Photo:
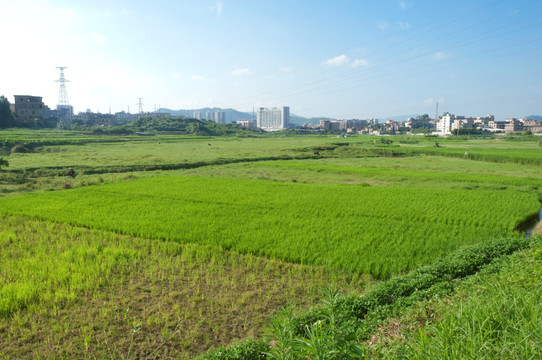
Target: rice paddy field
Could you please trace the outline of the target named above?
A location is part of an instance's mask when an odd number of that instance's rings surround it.
[[[414,270],[461,248],[501,238],[523,238],[526,229],[538,216],[542,194],[542,152],[537,137],[485,139],[438,139],[440,147],[435,147],[435,138],[391,137],[392,144],[380,144],[379,138],[361,137],[342,139],[320,136],[241,138],[206,138],[160,135],[151,138],[92,136],[71,133],[6,131],[0,134],[10,146],[19,140],[30,151],[11,153],[7,147],[1,149],[10,166],[0,170],[0,358],[191,358],[210,349],[239,340],[261,336],[266,323],[283,306],[293,302],[303,309],[315,305],[320,289],[332,283],[346,294],[361,294],[388,278]],[[74,179],[65,176],[66,167],[73,167],[77,174]]]

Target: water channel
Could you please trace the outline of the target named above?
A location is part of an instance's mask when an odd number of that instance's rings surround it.
[[[525,228],[525,238],[528,238],[533,235],[533,233],[535,230],[537,226],[542,220],[542,207],[539,211],[538,215],[538,219],[534,219],[526,224],[524,228]]]

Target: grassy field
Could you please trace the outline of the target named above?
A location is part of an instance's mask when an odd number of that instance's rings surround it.
[[[470,189],[476,188],[485,189],[513,189],[537,192],[541,189],[542,168],[539,166],[508,163],[503,164],[490,162],[468,161],[459,158],[439,157],[422,155],[409,157],[373,157],[341,159],[316,159],[284,161],[267,161],[204,167],[184,171],[178,173],[205,176],[247,178],[286,182],[341,184],[361,184],[393,186],[404,186],[420,188],[442,188],[453,189],[457,188]]]
[[[322,267],[296,265],[281,261],[220,250],[209,246],[150,240],[119,235],[114,233],[9,216],[0,220],[0,349],[0,358],[16,359],[54,356],[58,358],[146,358],[188,358],[219,344],[225,345],[234,340],[260,335],[264,323],[281,305],[293,301],[305,307],[316,302],[319,289],[331,282],[357,293],[365,284],[364,278],[330,271]]]
[[[542,300],[541,282],[542,274],[542,245],[540,242],[533,247],[501,260],[499,264],[462,283],[453,294],[442,299],[425,301],[396,317],[385,322],[366,343],[371,358],[394,359],[401,358],[416,359],[537,359],[542,356],[542,311],[540,307]]]
[[[412,189],[401,187],[333,186],[325,185],[272,183],[268,181],[176,176],[162,176],[68,191],[37,194],[0,199],[0,214],[19,215],[154,239],[214,245],[223,248],[305,264],[324,265],[330,268],[383,278],[412,269],[461,246],[500,236],[523,236],[517,230],[527,219],[538,213],[539,205],[537,195],[511,190],[487,190],[481,191]]]
[[[134,136],[130,138],[119,138],[115,141],[105,142],[83,142],[64,145],[56,145],[40,147],[36,152],[28,153],[17,153],[10,156],[10,169],[14,170],[37,166],[44,167],[78,167],[85,166],[90,167],[107,165],[111,166],[120,165],[141,165],[170,164],[225,159],[254,158],[284,155],[290,153],[291,148],[317,146],[330,140],[326,138],[311,137],[291,139],[287,138],[211,138],[198,139],[180,136],[143,138]]]
[[[93,136],[70,132],[3,131],[0,135],[10,146],[18,142],[27,145],[29,152],[9,154],[9,148],[2,148],[10,166],[0,170],[0,314],[0,358],[16,359],[53,356],[59,358],[188,358],[214,347],[261,335],[269,317],[293,300],[302,309],[316,304],[319,290],[332,283],[344,293],[359,294],[374,286],[374,277],[384,278],[419,267],[458,249],[503,237],[522,238],[523,224],[537,215],[542,195],[542,152],[537,139],[441,139],[417,137],[390,137],[392,144],[383,144],[377,137],[333,138],[323,137],[203,138],[169,135],[151,137]],[[76,168],[75,180],[64,176],[67,166]]]

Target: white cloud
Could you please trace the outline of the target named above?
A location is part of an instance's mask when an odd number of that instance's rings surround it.
[[[429,98],[424,100],[424,104],[433,104],[437,102],[440,103],[444,103],[444,98],[439,98],[437,99],[433,98]]]
[[[76,11],[74,9],[66,8],[58,8],[60,9],[55,9],[51,12],[55,15],[63,19],[64,20],[69,20],[74,19],[76,15]]]
[[[398,4],[401,9],[404,10],[411,6],[413,4],[409,3],[408,3],[404,1],[399,1]]]
[[[248,68],[238,68],[233,71],[232,74],[236,76],[246,76],[254,74],[255,73]]]
[[[281,73],[288,73],[292,71],[292,68],[286,66],[283,66],[279,67],[277,71]]]
[[[378,28],[383,31],[388,29],[389,25],[390,24],[386,21],[381,21],[377,23]]]
[[[349,57],[344,54],[343,54],[330,59],[329,59],[323,63],[324,65],[332,67],[338,67],[342,66],[349,65],[353,68],[359,67],[361,66],[365,67],[370,65],[369,61],[365,59],[361,58],[355,59],[352,62]]]
[[[399,22],[398,24],[399,28],[404,29],[402,30],[406,30],[410,29],[410,24],[407,22]]]
[[[435,60],[439,60],[443,59],[450,56],[449,55],[449,54],[440,51],[433,54],[432,57]]]
[[[91,35],[92,39],[97,43],[100,45],[104,45],[107,41],[106,37],[104,35],[94,32]]]
[[[190,80],[197,81],[205,82],[213,84],[217,84],[219,82],[215,79],[207,78],[203,76],[199,75],[192,75],[191,77],[190,75]]]
[[[211,11],[216,13],[217,18],[222,16],[223,10],[223,5],[222,1],[217,1],[216,5],[210,7],[210,9]]]
[[[352,67],[357,67],[361,66],[366,67],[370,65],[369,61],[365,59],[359,58],[360,59],[355,59],[351,64]]]
[[[169,75],[172,77],[170,78],[178,79],[180,76],[181,75],[177,72],[171,72]]]
[[[323,63],[326,65],[329,66],[342,66],[347,64],[351,61],[350,60],[346,55],[343,54],[330,59],[329,59]]]
[[[103,16],[106,17],[111,17],[113,16],[113,12],[112,14],[107,8],[103,13]]]

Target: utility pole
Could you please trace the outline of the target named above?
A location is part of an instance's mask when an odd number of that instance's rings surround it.
[[[439,123],[438,114],[438,100],[436,103],[435,123],[436,130],[438,133],[438,121]]]

